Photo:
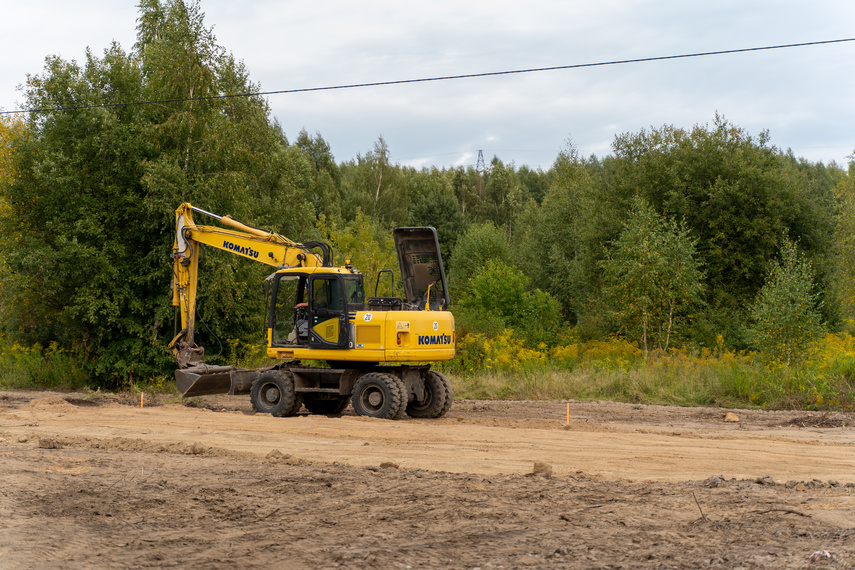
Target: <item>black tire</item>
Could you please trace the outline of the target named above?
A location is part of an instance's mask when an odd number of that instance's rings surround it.
[[[429,374],[435,374],[440,378],[444,386],[446,394],[446,399],[443,408],[437,417],[442,417],[451,409],[454,399],[454,394],[452,386],[450,382],[446,376],[440,372],[430,371]]]
[[[391,375],[375,372],[371,372],[359,378],[354,387],[352,397],[352,405],[357,415],[388,419],[398,419],[401,415],[406,406],[407,394],[400,379]]]
[[[323,398],[317,394],[311,393],[307,393],[303,395],[303,403],[309,412],[313,414],[326,415],[340,415],[348,405],[350,399],[345,396],[334,396]]]
[[[292,408],[282,415],[287,417],[296,416],[303,406],[304,403],[303,398],[303,394],[296,394]]]
[[[270,370],[261,374],[253,383],[251,390],[251,403],[256,412],[267,413],[277,417],[291,416],[296,414],[302,404],[301,399],[295,393],[293,379],[290,373],[285,371]]]
[[[405,415],[409,397],[409,392],[406,385],[400,377],[392,374],[389,374],[398,385],[400,390],[401,396],[401,401],[399,409],[394,418],[395,419],[402,419]]]
[[[447,398],[446,393],[446,386],[439,374],[432,371],[428,371],[424,379],[424,397],[423,401],[411,401],[406,407],[406,413],[410,416],[416,418],[436,418],[442,415]]]

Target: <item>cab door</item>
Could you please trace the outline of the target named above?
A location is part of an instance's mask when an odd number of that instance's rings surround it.
[[[309,325],[309,334],[308,345],[313,348],[346,348],[350,345],[348,316],[342,277],[338,275],[324,275],[309,277],[309,305],[308,309]]]

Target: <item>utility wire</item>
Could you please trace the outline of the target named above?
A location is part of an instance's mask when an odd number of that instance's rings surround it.
[[[855,41],[855,37],[840,39],[735,49],[630,59],[601,62],[490,72],[375,82],[257,92],[168,99],[138,101],[123,103],[100,104],[8,111],[0,111],[0,115],[7,114],[78,110],[94,108],[109,108],[151,104],[158,104],[244,97],[277,95],[385,86],[500,76],[529,73],[586,68],[701,57],[773,50],[850,42]]]

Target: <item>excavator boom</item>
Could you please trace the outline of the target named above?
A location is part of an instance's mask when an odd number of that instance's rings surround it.
[[[180,315],[181,330],[173,339],[169,346],[175,355],[181,369],[200,364],[204,355],[203,349],[195,345],[194,332],[199,256],[199,244],[204,244],[279,268],[290,267],[312,267],[327,266],[331,265],[329,245],[318,242],[299,244],[281,235],[252,227],[227,216],[218,216],[184,202],[176,211],[176,233],[172,256],[173,262],[173,303]],[[234,229],[211,226],[197,225],[192,218],[194,212],[209,216]],[[314,247],[320,247],[323,252],[322,257],[309,250]]]

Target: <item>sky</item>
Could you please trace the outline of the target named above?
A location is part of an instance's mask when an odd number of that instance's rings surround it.
[[[369,153],[382,135],[393,162],[415,167],[475,166],[479,150],[488,162],[495,156],[507,164],[547,170],[569,143],[582,155],[609,156],[615,136],[670,125],[685,129],[713,123],[717,113],[755,137],[767,130],[772,145],[813,162],[847,164],[855,149],[855,42],[705,57],[401,85],[268,96],[271,113],[293,141],[301,130],[324,137],[338,163]],[[206,26],[212,27],[218,42],[246,65],[252,81],[268,91],[506,71],[842,39],[855,37],[855,3],[850,0],[608,0],[466,1],[434,0],[430,2],[291,0],[201,0]],[[100,57],[113,40],[130,52],[136,39],[137,0],[32,0],[5,3],[0,24],[0,110],[16,110],[25,102],[19,86],[43,70],[46,55],[83,62],[87,46]]]

